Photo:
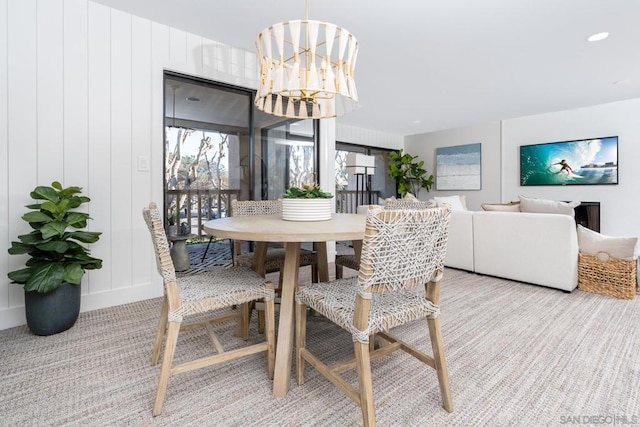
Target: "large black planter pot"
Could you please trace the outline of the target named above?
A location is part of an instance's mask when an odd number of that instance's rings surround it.
[[[29,328],[34,334],[43,336],[52,335],[69,329],[76,321],[78,317],[80,309],[81,291],[81,286],[65,283],[50,293],[25,292],[25,305],[27,324]]]

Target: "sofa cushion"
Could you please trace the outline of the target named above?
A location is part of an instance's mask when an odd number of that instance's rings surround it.
[[[580,201],[566,202],[543,199],[529,198],[521,195],[519,196],[520,202],[520,212],[537,213],[552,213],[569,215],[573,217],[575,216],[575,210],[574,208],[580,205]]]
[[[466,203],[466,197],[463,195],[455,195],[453,196],[434,197],[435,200],[438,207],[442,207],[444,203],[451,205],[451,210],[467,210]]]
[[[595,255],[599,252],[605,252],[611,257],[623,259],[636,259],[638,256],[637,241],[637,237],[619,237],[607,236],[589,229],[581,225],[577,225],[577,230],[579,250],[583,253]]]
[[[511,203],[499,204],[491,204],[485,203],[481,205],[482,209],[485,211],[513,212],[520,212],[520,202],[509,202]]]

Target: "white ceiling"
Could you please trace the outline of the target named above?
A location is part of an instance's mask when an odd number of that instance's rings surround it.
[[[357,37],[360,47],[356,69],[356,80],[361,108],[338,119],[340,123],[401,135],[409,135],[540,113],[563,110],[640,97],[640,0],[402,0],[393,2],[378,0],[309,0],[309,19],[327,21],[346,28]],[[304,18],[305,0],[93,0],[93,1],[220,42],[253,51],[256,36],[263,29],[277,22]],[[588,35],[608,30],[610,38],[596,43],[586,43]]]

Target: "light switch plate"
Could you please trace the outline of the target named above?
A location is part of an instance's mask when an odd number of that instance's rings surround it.
[[[150,167],[150,161],[148,156],[138,156],[138,171],[144,172],[149,171]]]

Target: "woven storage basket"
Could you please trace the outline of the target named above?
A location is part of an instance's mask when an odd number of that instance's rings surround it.
[[[578,272],[578,289],[585,291],[601,294],[624,299],[633,299],[636,294],[637,278],[636,280],[637,268],[637,260],[630,260],[614,258],[603,252],[600,252],[601,256],[579,253]]]

